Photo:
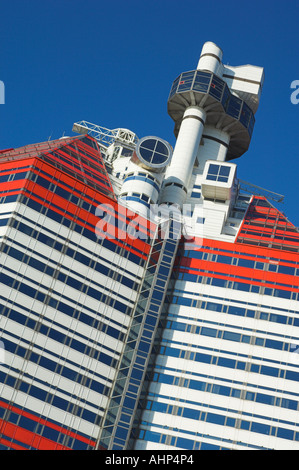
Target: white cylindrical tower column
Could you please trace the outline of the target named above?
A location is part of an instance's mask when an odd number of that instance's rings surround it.
[[[206,114],[204,110],[200,108],[191,106],[185,110],[173,154],[171,162],[167,170],[165,175],[163,192],[160,199],[160,203],[168,203],[175,204],[182,206],[186,198],[189,184],[202,135],[206,118]]]
[[[197,70],[206,70],[221,76],[221,72],[220,68],[222,61],[223,53],[221,49],[217,45],[212,42],[206,42],[203,46],[200,58],[198,63]]]
[[[230,136],[228,133],[214,127],[205,125],[203,133],[202,138],[203,145],[200,146],[197,157],[198,167],[198,171],[203,171],[203,169],[207,160],[213,160],[225,162],[230,140]]]

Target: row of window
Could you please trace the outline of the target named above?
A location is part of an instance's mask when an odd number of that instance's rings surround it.
[[[52,328],[32,319],[33,314],[39,319],[39,315],[33,311],[25,308],[25,307],[14,302],[14,306],[21,308],[27,312],[26,315],[22,314],[13,308],[2,306],[0,314],[29,328],[46,335],[50,334],[52,339],[59,341],[62,339],[61,334],[56,328],[61,328],[61,324],[54,321],[51,322]],[[114,337],[116,333],[110,331],[113,328],[94,318],[92,325],[89,321],[93,319],[79,310],[73,309],[67,305],[60,302],[59,307],[61,312],[63,309],[63,305],[68,308],[65,313],[74,312],[72,317],[86,324],[90,325],[94,328],[106,334],[110,334]],[[72,340],[71,335],[75,335],[82,338],[85,343],[80,344],[80,342],[74,343],[78,351],[82,353],[88,354],[91,358],[96,359],[99,357],[99,353],[97,349],[90,347],[84,348],[83,344],[87,344],[88,338],[76,331],[69,328],[67,338],[65,339],[65,343],[68,347],[72,347]],[[98,372],[93,371],[93,375],[100,380],[109,381],[106,376],[104,376]],[[109,355],[104,353],[103,352],[101,359],[106,361],[108,365],[110,362]],[[101,344],[102,349],[106,349],[110,353],[115,353],[115,350]],[[69,364],[77,367],[79,363],[73,363],[69,358],[68,360]],[[51,354],[59,359],[60,356],[53,352]],[[4,303],[4,298],[0,296],[0,298]],[[89,373],[89,368],[85,370]]]
[[[114,199],[114,196],[112,192],[112,189],[107,181],[105,186],[96,180],[98,179],[90,177],[89,175],[87,179],[84,172],[83,176],[77,172],[74,175],[74,170],[70,170],[65,164],[59,164],[60,157],[56,160],[52,158],[47,157],[43,154],[42,160],[51,165],[54,165],[57,169],[66,174],[72,177],[75,177],[76,179],[84,184],[87,184],[89,187],[101,192],[103,194]]]
[[[99,290],[91,286],[88,286],[82,282],[75,279],[69,276],[68,279],[69,284],[71,283],[73,288],[95,299],[100,302],[117,310],[125,314],[130,314],[131,307],[113,297],[111,293],[104,294],[102,291],[102,286],[98,284],[101,290]],[[45,288],[42,284],[35,288],[27,284],[26,281],[33,282],[29,277],[23,276],[24,282],[17,281],[14,277],[9,276],[5,274],[1,274],[1,282],[14,289],[19,291],[44,303],[48,294],[41,292],[40,287]],[[51,290],[51,297],[49,303],[53,308],[56,308],[58,301],[52,295],[65,298],[69,301],[69,297],[62,295],[59,291]],[[7,267],[6,266],[7,271],[10,271],[13,275],[16,272]],[[118,297],[124,297],[118,294]]]
[[[262,295],[267,295],[286,299],[299,300],[299,292],[294,292],[290,290],[286,290],[271,288],[266,287],[244,282],[227,280],[215,277],[204,276],[200,276],[196,274],[191,274],[187,272],[182,272],[178,274],[178,279],[207,285],[211,285],[217,287],[221,287],[227,289],[233,289],[241,291],[246,292],[256,293]],[[174,300],[174,303],[177,303],[181,305],[187,305],[191,306],[192,299],[184,298]],[[276,284],[281,285],[280,283],[271,282],[271,285]],[[255,279],[251,279],[252,282],[259,282]],[[231,275],[230,277],[235,277],[240,278],[240,276],[235,276]],[[298,285],[294,287],[298,290]],[[219,275],[218,271],[215,275]],[[292,288],[292,286],[288,286],[286,287]],[[263,281],[264,283],[267,281]]]
[[[290,351],[294,349],[293,342],[291,344],[276,340],[253,336],[251,336],[239,333],[202,326],[198,326],[189,324],[183,322],[171,321],[166,322],[166,328],[179,331],[206,336],[237,342],[245,343],[253,345],[257,345],[262,347],[284,351]]]
[[[271,362],[280,366],[284,365],[285,366],[290,366],[298,368],[298,366],[294,363],[297,362],[294,355],[292,362],[285,362],[277,360],[271,359]],[[194,318],[186,317],[180,314],[179,315],[169,314],[169,318],[173,318],[177,319],[179,316],[179,320],[187,320],[198,321],[198,318]],[[298,353],[298,345],[294,344],[290,344],[290,350],[294,352],[294,353]],[[234,356],[237,352],[231,352],[228,350],[219,350],[217,351],[225,354]],[[248,354],[243,354],[239,352],[238,354],[238,358],[243,357],[248,360]],[[261,357],[259,356],[255,356],[251,355],[251,359],[254,360],[260,361]],[[203,347],[203,349],[211,351],[215,351],[217,349],[215,348]],[[182,345],[186,343],[173,341],[173,342]],[[256,329],[256,332],[264,333],[265,332]],[[280,336],[280,335],[272,333],[273,336]],[[193,347],[200,347],[194,344]],[[223,326],[227,326],[226,324],[222,324]],[[209,321],[205,323],[210,323]],[[248,328],[246,330],[250,331]],[[294,341],[298,341],[297,339]],[[233,327],[236,328],[238,327]]]
[[[296,269],[294,266],[290,266],[279,264],[276,262],[271,262],[270,260],[267,262],[256,261],[255,259],[239,258],[227,255],[218,255],[210,253],[203,251],[199,251],[185,250],[182,254],[182,256],[192,259],[200,259],[217,263],[225,264],[259,270],[267,270],[271,272],[276,273],[285,274],[295,276],[299,276],[299,268]]]
[[[101,256],[101,254],[96,255],[96,262],[91,259],[95,257],[95,250],[88,250],[85,246],[84,249],[85,255],[82,253],[83,249],[81,245],[76,244],[68,239],[59,234],[60,243],[62,244],[61,252],[85,265],[101,273],[112,277],[119,265],[109,260],[110,270],[103,263],[107,263],[107,257]],[[35,229],[25,223],[29,222],[32,223],[32,219],[27,218],[23,215],[19,224],[18,219],[14,219],[10,222],[10,226],[20,230],[27,235],[32,237],[37,233]],[[57,248],[59,251],[60,245],[56,245],[57,232],[55,232],[49,228],[35,222],[35,228],[41,232],[46,230],[51,236],[47,235],[47,239],[45,238],[42,240],[48,240],[46,244],[52,248]],[[120,257],[125,259],[129,258],[131,262],[134,258],[130,257],[130,251],[125,247],[120,247],[115,244],[115,251]],[[137,286],[125,275],[123,279],[125,285],[133,289]],[[108,243],[98,241],[97,246],[102,245],[112,251],[112,245],[108,239]],[[52,260],[38,252],[39,256],[45,259],[47,264]],[[132,271],[122,268],[125,273],[132,275]],[[33,253],[35,252],[19,244],[23,250],[25,249]],[[136,281],[141,277],[134,275]],[[140,265],[140,261],[137,256],[138,261],[137,265]],[[51,216],[48,210],[47,216]],[[68,245],[72,244],[73,248]],[[77,250],[80,248],[81,252]]]
[[[139,431],[138,439],[146,441],[158,443],[188,450],[228,450],[228,448],[207,443],[195,441],[187,438],[177,437],[178,436],[169,435],[148,430],[143,430],[143,429]]]
[[[6,285],[23,293],[51,307],[64,313],[68,313],[72,315],[72,317],[77,318],[82,322],[90,325],[94,327],[101,322],[86,314],[75,309],[62,301],[56,299],[45,294],[23,282],[16,281],[14,277],[9,276],[3,273],[1,275],[1,282]],[[121,310],[118,307],[119,302],[112,298],[106,298],[106,305],[109,305],[117,310]],[[120,339],[124,335],[111,327],[111,329],[109,329],[109,333],[115,337],[117,335]],[[57,292],[53,291],[52,294],[57,295],[64,299],[69,300],[69,298]],[[95,310],[94,313],[98,315],[98,314]]]
[[[4,174],[0,172],[0,184],[5,182],[9,182],[19,180],[25,179],[27,175],[28,172],[27,171],[19,172],[11,172],[11,169],[8,173]]]
[[[163,368],[163,373],[155,373],[153,379],[154,382],[163,383],[190,389],[223,396],[236,398],[248,401],[253,401],[257,403],[289,409],[295,411],[299,409],[299,401],[287,398],[278,397],[273,394],[278,391],[273,389],[273,393],[271,394],[241,390],[232,386],[229,386],[209,383],[205,380],[189,379],[164,373],[165,369]],[[267,418],[266,416],[256,416],[258,417]],[[251,386],[248,382],[246,386]],[[226,410],[229,411],[234,412],[234,410]],[[192,403],[199,405],[198,401],[197,403]],[[289,424],[295,424],[293,423],[288,423]]]
[[[20,370],[10,366],[9,368],[5,365],[0,373],[2,388],[10,387],[14,390],[28,393],[33,381],[32,375],[25,372],[22,373],[22,377],[20,379]],[[34,379],[35,388],[32,389],[31,395],[36,399],[43,401],[46,394],[54,389],[49,388],[49,382],[41,379],[36,376]],[[101,415],[104,411],[103,407],[99,406],[98,402],[91,402],[85,398],[80,398],[81,404],[94,410],[94,415]],[[56,386],[55,389],[55,393],[59,393],[65,396],[69,396],[68,400],[75,399],[76,403],[78,403],[78,396]],[[75,411],[74,406],[70,403],[69,409]],[[7,373],[3,370],[8,369]],[[73,414],[72,411],[68,411]]]
[[[42,229],[42,226],[35,224],[37,229],[33,228],[26,224],[15,219],[10,222],[10,226],[43,243],[53,249],[57,250],[61,253],[67,254],[70,258],[74,258],[81,263],[85,264],[85,263],[93,269],[103,274],[113,276],[114,271],[117,266],[113,267],[115,263],[111,263],[111,269],[109,270],[105,265],[101,263],[101,260],[107,262],[107,258],[104,258],[98,255],[99,262],[90,261],[92,256],[94,256],[94,252],[85,249],[89,256],[84,255],[80,252],[65,245],[65,241],[69,241],[60,235],[61,242],[50,236],[37,230],[38,228]],[[139,258],[124,247],[119,247],[110,241],[111,240],[100,240],[97,246],[102,246],[117,254],[123,258],[133,261],[136,257],[138,261],[137,265],[144,264],[144,260]],[[132,288],[133,288],[134,284],[127,276],[125,276],[124,284]],[[47,229],[48,232],[52,232],[55,235],[51,230]],[[50,260],[45,257],[48,262]],[[26,219],[24,216],[22,220]],[[116,250],[113,250],[114,246]],[[40,253],[39,256],[43,256]]]
[[[142,193],[134,192],[125,192],[120,195],[120,198],[125,200],[139,202],[143,203],[144,202],[147,206],[155,204],[153,200],[147,195]]]
[[[261,386],[247,380],[246,387],[251,390],[258,390],[259,395],[256,396],[254,391],[252,396],[245,391],[241,391],[244,386],[244,382],[240,376],[241,381],[230,378],[218,377],[213,378],[227,384],[222,389],[222,385],[208,383],[212,377],[208,374],[204,374],[197,372],[192,372],[188,371],[188,374],[195,378],[193,384],[194,388],[211,393],[220,394],[226,396],[235,396],[239,398],[255,401],[273,406],[277,406],[296,410],[298,406],[298,394],[295,392],[288,391],[286,395],[294,397],[294,400],[290,399],[280,400],[280,397],[276,396],[278,393],[284,395],[287,391],[277,388],[274,383],[274,387]],[[189,379],[185,378],[186,371],[184,367],[183,369],[163,366],[155,364],[155,381],[159,381],[160,371],[167,382],[168,383],[183,387],[185,386],[190,387]],[[193,405],[199,405],[206,406],[206,403],[193,402],[189,400],[176,398],[162,395],[149,393],[149,396],[158,396],[162,398],[180,401]],[[228,411],[233,413],[237,411],[233,409],[223,408],[209,404],[208,406],[211,408]],[[255,417],[260,418],[267,419],[267,416],[259,415],[256,414]],[[280,421],[285,424],[295,424],[288,421]],[[173,371],[180,376],[172,376]],[[244,412],[245,415],[251,416],[251,414]],[[198,380],[200,385],[195,385]],[[172,378],[168,379],[169,374]],[[239,355],[245,357],[245,355]]]
[[[237,257],[247,257],[251,259],[257,258],[259,261],[263,259],[267,265],[267,263],[273,263],[277,264],[286,263],[291,264],[294,266],[299,266],[299,261],[296,262],[296,259],[288,260],[283,258],[283,254],[277,252],[274,254],[280,257],[278,258],[274,257],[272,252],[270,256],[263,256],[263,254],[258,253],[247,253],[243,251],[239,251],[236,249],[231,250],[209,246],[201,243],[199,244],[187,242],[183,242],[180,248],[180,252],[183,256],[185,252],[187,256],[192,258],[198,256],[200,257],[202,255],[196,253],[200,252],[204,252],[211,253],[212,255],[216,254],[220,252],[222,256],[223,254],[232,258]],[[208,260],[214,261],[217,259],[213,257],[212,258],[208,258]]]
[[[205,301],[193,299],[191,306],[199,308],[206,310],[210,310],[216,312],[220,312],[232,315],[258,319],[263,320],[269,322],[285,324],[291,325],[299,327],[299,318],[294,317],[290,317],[283,315],[275,313],[267,312],[261,312],[259,309],[255,310],[248,308],[229,305],[209,301]]]
[[[82,406],[76,405],[68,400],[62,398],[57,395],[41,388],[36,386],[31,383],[30,384],[15,378],[11,376],[7,376],[1,372],[1,378],[6,380],[6,384],[14,388],[15,390],[16,384],[19,390],[29,395],[64,411],[64,412],[72,414],[93,424],[99,425],[101,418],[98,413],[95,413]],[[1,407],[0,410],[4,410]],[[18,418],[18,414],[16,417]]]
[[[172,435],[165,434],[165,428],[169,428],[164,425],[164,432],[160,433],[155,431],[145,430],[140,430],[138,438],[139,439],[146,441],[158,443],[188,450],[229,450],[231,445],[238,445],[243,447],[247,447],[251,449],[266,449],[250,443],[245,443],[241,441],[234,441],[223,438],[217,438],[216,436],[206,435],[189,431],[187,433],[210,439],[215,439],[220,440],[227,444],[228,446],[212,444],[208,442],[199,441]],[[276,432],[276,437],[291,440],[299,441],[299,433],[287,429],[277,428],[277,432],[274,428],[270,430],[261,423],[251,423],[250,427],[250,431],[269,435],[270,432]],[[241,419],[240,424],[240,429],[244,429],[249,430],[247,422]],[[214,423],[214,417],[211,415],[205,418],[208,423],[209,422]],[[144,425],[150,425],[150,423],[143,422]]]
[[[235,311],[237,315],[247,316],[254,317],[253,310],[251,309],[257,310],[266,309],[267,311],[274,310],[276,311],[272,314],[278,314],[277,319],[281,317],[278,315],[282,313],[286,315],[293,314],[298,315],[299,311],[298,309],[285,308],[273,306],[272,305],[253,302],[247,301],[238,300],[238,305]],[[189,292],[185,289],[181,290],[176,288],[174,292],[180,295],[187,295],[199,297],[205,302],[205,298],[209,304],[209,309],[214,310],[221,311],[217,309],[221,308],[216,306],[216,302],[224,304],[224,312],[226,312],[226,305],[230,305],[232,298],[226,298],[213,295],[208,295],[204,293]],[[286,321],[282,321],[282,323],[293,324],[293,318],[289,317]],[[234,308],[232,305],[232,309],[229,309],[229,313],[234,314]],[[200,307],[201,303],[195,304],[193,303],[192,306]],[[247,312],[243,311],[241,306],[239,311],[238,309],[242,304]],[[198,302],[194,297],[193,301]],[[206,308],[204,303],[202,308]],[[258,319],[258,314],[254,316]],[[270,321],[275,321],[273,316],[273,319]]]
[[[45,427],[41,426],[41,430],[37,427],[38,432],[37,437],[41,434],[41,438],[46,438],[51,440],[51,435],[53,440],[57,435],[57,449],[60,443],[64,446],[70,449],[79,451],[86,450],[92,450],[94,446],[89,446],[83,442],[69,436],[62,434],[57,434],[50,428]],[[11,437],[12,436],[7,436],[4,431],[0,440],[0,451],[3,450],[15,449],[21,448],[25,450],[38,450],[39,444],[37,440],[33,441],[36,443],[35,446],[26,444]],[[6,442],[1,445],[1,440]]]
[[[169,426],[157,424],[155,422],[155,428],[162,428],[163,430],[161,434],[160,433],[148,430],[146,435],[147,439],[144,439],[143,429],[140,431],[139,436],[143,436],[143,439],[154,442],[158,442],[163,441],[165,444],[183,448],[187,450],[229,450],[231,445],[237,445],[243,447],[248,447],[251,449],[266,449],[263,447],[240,441],[233,441],[224,437],[196,432],[195,431],[180,429],[180,433],[182,433],[201,438],[200,441],[182,438],[178,441],[176,435],[170,434],[164,434],[166,430],[178,432],[178,429]],[[217,441],[228,444],[228,446],[218,445],[202,441],[202,438],[205,439]],[[142,421],[142,426],[151,427],[153,424],[146,421]]]
[[[125,181],[134,180],[138,180],[146,182],[150,184],[159,192],[160,188],[160,184],[158,180],[154,178],[151,174],[147,174],[143,172],[131,172],[125,175]]]
[[[106,175],[106,171],[98,163],[97,165],[90,162],[87,159],[68,149],[63,149],[69,157],[67,159],[62,151],[54,151],[50,153],[51,157],[43,155],[41,156],[42,160],[50,163],[56,165],[56,158],[59,163],[60,168],[61,166],[60,162],[62,162],[62,171],[70,174],[78,180],[88,184],[90,187],[90,178],[93,184],[96,184],[97,187],[102,189],[102,185],[111,192],[110,183],[109,183]],[[70,166],[72,170],[67,170]],[[67,165],[63,165],[64,162]]]
[[[18,200],[19,194],[19,193],[15,194],[9,195],[11,194],[9,194],[5,196],[0,196],[0,205],[15,202]],[[5,191],[5,193],[9,193],[17,191],[15,189],[10,191]]]
[[[299,250],[298,246],[289,244],[291,245],[283,244],[284,243],[278,244],[278,242],[273,239],[272,241],[272,239],[268,242],[263,239],[259,238],[252,238],[251,236],[247,237],[246,235],[242,234],[240,234],[237,240],[238,243],[255,246],[274,249],[277,250],[281,250],[289,252],[295,252],[295,253],[299,252]]]
[[[95,343],[94,347],[87,345],[88,338],[75,331],[68,329],[66,334],[53,327],[48,326],[37,320],[28,317],[28,315],[22,314],[14,309],[8,307],[2,306],[1,311],[1,315],[17,323],[33,330],[73,349],[98,361],[103,362],[108,365],[111,365],[112,358],[104,352],[99,352],[98,348],[99,348],[103,345]],[[108,325],[96,320],[94,320],[92,327],[98,326],[98,330],[108,335],[121,340],[124,338],[125,334]],[[85,342],[76,339],[69,336],[74,333],[81,337]],[[84,316],[87,317],[85,314],[81,314],[78,320],[84,323]],[[53,322],[53,325],[59,326],[58,322]]]
[[[91,379],[71,368],[60,364],[57,361],[50,359],[43,355],[44,351],[40,354],[33,352],[30,348],[26,348],[17,344],[16,343],[5,338],[3,341],[5,346],[5,350],[11,353],[38,365],[40,367],[47,369],[68,379],[76,383],[82,384],[88,388],[93,390],[98,393],[104,395],[108,395],[110,388],[97,381],[92,379]],[[96,350],[90,347],[86,346],[87,352],[91,353],[91,357],[100,362],[102,362],[112,367],[116,367],[117,363],[117,360],[102,352]],[[26,393],[30,386],[26,381],[19,389]],[[15,388],[15,384],[8,383],[11,387]],[[61,359],[60,355],[57,360]],[[50,331],[50,328],[46,329]]]
[[[97,163],[101,164],[101,160],[99,159],[100,151],[99,146],[96,140],[90,136],[83,135],[71,142],[67,145],[71,148],[74,148],[77,152],[79,147],[79,152],[84,154],[84,155],[88,156],[88,158],[92,159]]]
[[[255,118],[253,113],[247,104],[239,98],[233,95],[224,80],[223,80],[211,72],[199,71],[183,72],[173,83],[169,97],[170,102],[175,93],[184,93],[192,90],[194,94],[201,93],[208,94],[221,103],[223,112],[224,113],[239,121],[247,129],[250,136],[251,136],[255,122]]]
[[[274,238],[272,231],[270,232],[264,232],[266,231],[261,232],[261,230],[254,230],[250,227],[251,228],[245,228],[244,225],[240,233],[240,236],[249,235],[254,235],[255,237],[270,238],[271,238],[274,243],[278,242],[277,241],[277,240],[290,241],[295,243],[299,243],[299,237],[294,237],[288,236],[287,232],[284,233],[286,234],[280,234],[278,230],[276,230]]]
[[[88,152],[87,151],[86,147],[76,143],[69,143],[66,147],[59,149],[56,151],[51,152],[52,155],[59,156],[60,159],[62,155],[67,155],[70,159],[72,163],[74,162],[76,166],[82,170],[82,166],[81,165],[89,167],[97,174],[99,173],[106,176],[106,171],[99,154]],[[63,161],[69,162],[68,158]],[[76,165],[77,161],[79,165]]]
[[[192,351],[164,346],[162,345],[160,349],[160,354],[164,356],[176,357],[176,358],[192,360],[197,362],[216,365],[220,367],[225,367],[234,369],[245,370],[249,372],[275,377],[284,378],[288,380],[297,381],[299,380],[299,372],[289,370],[281,369],[274,367],[242,361],[239,361],[234,359]],[[169,341],[164,340],[164,344]]]
[[[100,320],[96,321],[94,316],[88,315],[82,312],[82,309],[79,311],[65,303],[61,301],[57,305],[57,301],[51,297],[37,289],[37,293],[36,297],[37,299],[50,305],[75,318],[80,318],[80,320],[89,325],[94,325],[95,328],[99,329]],[[102,263],[93,261],[90,266],[97,271],[106,274],[106,268]],[[81,253],[68,247],[67,251],[70,256],[76,256],[77,261],[81,262],[85,259],[81,257]],[[94,314],[98,318],[102,318],[106,321],[106,317],[99,312],[90,308],[86,305],[84,305],[84,309],[89,311]],[[109,319],[110,323],[114,323],[117,327],[113,336],[116,337],[119,335],[119,330],[123,325],[115,320]],[[40,253],[38,255],[46,260],[45,267],[46,265],[45,272],[51,274],[52,267],[48,265],[49,259]],[[3,251],[13,255],[15,249],[7,245],[3,245]],[[126,277],[118,277],[122,275],[115,274],[113,268],[111,268],[113,274],[120,283],[120,280],[124,281],[124,285],[127,285],[126,281]],[[66,281],[66,275],[58,270],[58,278],[64,282]],[[27,261],[31,259],[33,268],[35,265],[35,258],[24,255]],[[15,241],[12,242],[24,251],[26,247]],[[70,300],[69,298],[57,292],[60,297]],[[27,249],[27,252],[30,252],[36,256],[37,252]],[[68,271],[78,276],[78,273],[72,270],[68,269]],[[89,252],[90,256],[92,256],[93,252]],[[97,259],[101,259],[98,255]],[[110,266],[114,266],[112,262]],[[74,283],[77,280],[73,279]],[[101,291],[103,286],[101,284]],[[29,279],[32,283],[32,279]]]
[[[249,431],[278,437],[286,439],[299,441],[299,431],[283,428],[262,423],[235,418],[220,414],[176,406],[170,404],[153,401],[147,403],[147,409],[177,416],[181,416],[185,418],[192,419],[198,421],[202,421],[219,425],[232,427],[236,429],[244,429]]]
[[[113,232],[110,237],[105,232],[102,237],[97,226],[89,224],[87,220],[77,217],[74,222],[74,215],[69,213],[65,212],[66,215],[62,215],[54,210],[41,205],[45,202],[40,198],[41,202],[37,202],[25,196],[21,200],[21,202],[36,211],[48,217],[92,241],[104,246],[115,253],[127,258],[138,265],[145,264],[144,256],[144,252],[138,248],[135,243],[132,247],[128,243],[128,236],[125,241],[119,240],[117,244],[113,239],[115,238]],[[150,243],[151,239],[151,235],[145,230],[143,241],[146,243]],[[122,229],[122,226],[127,227],[127,223],[118,219],[117,224],[113,226]],[[51,206],[55,207],[55,204],[51,203]],[[57,209],[62,210],[57,205]],[[138,255],[134,254],[136,251]],[[40,196],[34,196],[38,198]]]
[[[81,207],[85,210],[89,212],[94,213],[95,209],[95,199],[87,194],[87,191],[82,193],[82,187],[81,183],[71,185],[61,179],[61,172],[57,170],[54,174],[45,171],[41,168],[33,166],[30,175],[30,179],[32,182],[36,182],[37,178],[41,178],[39,184],[49,190],[50,184],[54,193],[58,195],[71,202]],[[50,178],[50,181],[45,178]]]
[[[4,245],[2,251],[15,259],[19,260],[23,264],[27,264],[42,273],[44,273],[62,282],[67,285],[85,293],[87,293],[91,288],[90,293],[93,292],[93,298],[96,294],[96,293],[91,286],[89,287],[85,284],[90,278],[90,273],[87,279],[79,280],[72,276],[78,276],[78,272],[75,271],[68,268],[68,274],[64,274],[61,269],[52,267],[47,263],[37,260],[34,256],[30,256],[12,246]],[[90,269],[94,270],[123,285],[135,291],[137,291],[139,284],[126,276],[118,273],[104,265],[79,252],[65,246],[64,247],[63,253],[81,263]],[[93,280],[93,285],[100,287],[96,298],[100,298],[103,287],[103,283],[98,283]],[[41,255],[30,249],[30,255]],[[51,239],[47,237],[48,245],[49,245]],[[118,293],[119,298],[125,298]],[[41,241],[42,237],[38,237],[38,240]],[[55,248],[57,242],[53,243]],[[44,255],[43,258],[47,259]]]

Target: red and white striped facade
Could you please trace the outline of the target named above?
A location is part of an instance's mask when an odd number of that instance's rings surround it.
[[[169,304],[159,354],[156,360],[153,380],[150,386],[136,449],[216,449],[298,449],[298,395],[299,361],[298,351],[299,231],[276,209],[262,197],[252,197],[235,240],[231,242],[205,238],[182,241],[180,253],[173,274],[175,284],[172,293],[172,299]]]
[[[99,218],[94,215],[98,205],[103,204],[115,209],[115,216],[125,228],[134,216],[118,206],[96,142],[87,136],[43,143],[1,153],[1,337],[5,350],[5,361],[0,365],[1,377],[1,420],[0,443],[4,448],[21,449],[96,449],[101,422],[127,333],[132,307],[135,303],[149,249],[148,240],[123,238],[97,239],[96,231]],[[145,234],[149,238],[151,229],[145,221]],[[111,230],[108,222],[105,230]]]

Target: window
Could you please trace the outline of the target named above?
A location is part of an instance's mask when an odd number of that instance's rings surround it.
[[[205,222],[205,218],[203,217],[198,217],[196,221],[196,223],[200,224],[204,224]]]
[[[222,165],[212,164],[210,164],[209,167],[206,179],[214,181],[227,183],[228,181],[230,171],[230,167]]]
[[[168,143],[162,140],[155,137],[145,137],[138,142],[137,149],[137,154],[140,159],[151,167],[157,167],[163,166],[167,164],[171,156],[171,149]]]
[[[254,264],[256,263],[252,260],[241,258],[239,258],[238,262],[238,266],[250,268],[254,268]]]
[[[202,327],[201,331],[201,335],[207,336],[216,337],[217,333],[217,330],[210,328],[206,327]]]
[[[278,268],[278,272],[283,274],[294,275],[295,273],[295,268],[288,266],[280,265]]]
[[[223,339],[229,340],[231,341],[235,341],[239,342],[241,338],[241,335],[238,333],[231,332],[227,331],[224,331],[223,335]]]
[[[201,193],[196,191],[194,191],[191,193],[191,197],[194,198],[201,198]]]

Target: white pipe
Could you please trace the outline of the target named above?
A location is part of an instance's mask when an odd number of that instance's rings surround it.
[[[197,70],[204,70],[209,71],[216,74],[221,75],[221,68],[223,53],[221,49],[217,45],[212,42],[206,42],[203,46],[200,58],[198,63]]]
[[[183,188],[188,189],[189,184],[202,135],[206,118],[206,114],[204,110],[200,108],[191,106],[185,112],[181,124],[171,162],[166,172],[164,188],[160,201],[162,203],[175,203],[181,206],[183,204],[186,197],[186,193]],[[169,183],[181,184],[184,187],[181,189],[177,186],[168,186]]]
[[[216,160],[222,162],[226,161],[226,157],[230,140],[230,136],[225,132],[221,130],[214,128],[210,126],[205,126],[203,133],[202,139],[203,145],[200,146],[197,157],[198,165],[198,170],[203,171],[205,164],[206,160]]]

